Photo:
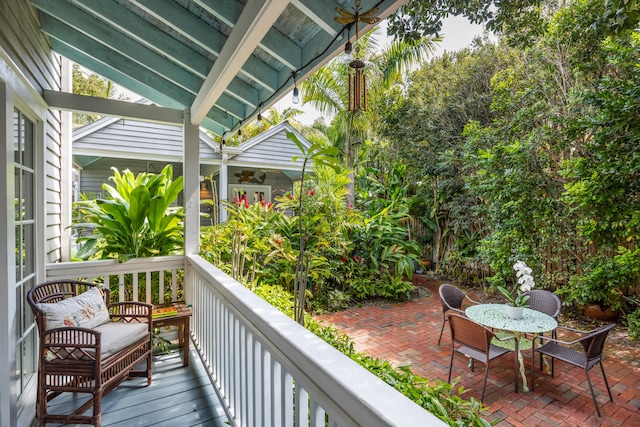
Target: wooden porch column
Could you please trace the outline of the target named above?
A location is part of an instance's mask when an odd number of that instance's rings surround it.
[[[228,171],[227,167],[228,163],[228,154],[222,150],[221,157],[221,165],[219,175],[219,198],[218,202],[219,206],[219,222],[221,223],[226,222],[227,216],[227,212],[224,205],[222,201],[228,199]]]
[[[199,253],[200,202],[199,195],[199,178],[200,174],[199,161],[199,126],[191,123],[190,110],[186,109],[184,112],[183,130],[183,148],[184,204],[185,218],[184,222],[185,226],[184,234],[185,232],[184,249],[185,255],[193,255]]]

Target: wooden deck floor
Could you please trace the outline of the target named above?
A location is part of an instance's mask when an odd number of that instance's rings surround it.
[[[192,350],[190,356],[190,367],[182,367],[181,354],[175,350],[167,355],[154,356],[153,381],[151,386],[146,387],[146,379],[138,378],[124,382],[102,399],[102,427],[154,426],[178,426],[182,427],[193,426],[221,427],[229,425],[222,406],[209,380],[197,354]],[[86,400],[83,395],[64,394],[51,401],[51,412],[67,412],[68,408],[75,407]],[[54,426],[47,423],[48,427]]]

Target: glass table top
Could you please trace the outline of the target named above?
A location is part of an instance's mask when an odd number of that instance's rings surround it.
[[[506,314],[506,304],[479,304],[466,308],[465,313],[468,317],[476,322],[488,327],[498,329],[516,332],[531,333],[542,333],[551,331],[557,328],[557,321],[547,314],[527,308],[523,308],[523,317],[520,319],[512,319]]]

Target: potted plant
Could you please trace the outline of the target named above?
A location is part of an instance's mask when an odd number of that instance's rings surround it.
[[[587,316],[600,320],[616,320],[625,300],[622,290],[637,283],[640,264],[639,249],[632,251],[625,248],[619,248],[617,254],[613,256],[602,254],[592,257],[584,266],[584,272],[582,276],[573,276],[566,287],[559,290],[559,294],[565,299],[565,303],[574,304]]]
[[[507,313],[511,318],[516,319],[522,318],[523,308],[528,306],[527,302],[530,296],[522,294],[531,290],[535,285],[534,279],[531,275],[532,269],[523,262],[518,260],[513,266],[516,273],[517,280],[512,290],[508,290],[502,286],[497,286],[497,289],[506,297],[507,303]]]

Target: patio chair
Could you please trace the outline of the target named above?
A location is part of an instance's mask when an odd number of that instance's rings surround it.
[[[450,284],[442,284],[439,288],[439,293],[442,304],[443,322],[439,336],[438,345],[440,345],[441,340],[447,319],[447,313],[450,309],[464,316],[464,310],[462,309],[462,305],[465,298],[472,304],[478,304],[478,302],[471,299],[461,290],[455,286]]]
[[[497,338],[495,334],[490,330],[468,318],[455,313],[454,311],[447,314],[452,340],[452,351],[449,370],[448,381],[450,383],[454,356],[456,352],[460,353],[473,360],[481,362],[485,364],[485,369],[481,401],[482,403],[484,398],[490,361],[505,354],[510,353],[510,349],[496,346],[492,343],[492,339],[496,338],[502,341],[513,339],[516,355],[518,351],[518,340],[513,336],[509,336],[502,338]],[[516,393],[518,390],[518,359],[514,356],[514,370]],[[470,369],[473,371],[473,362]]]
[[[533,363],[536,351],[542,355],[546,355],[563,361],[576,366],[583,368],[589,385],[595,407],[599,417],[601,415],[588,371],[597,364],[600,364],[603,377],[611,402],[613,402],[611,391],[607,380],[602,362],[602,354],[607,335],[617,324],[610,324],[591,331],[582,331],[565,327],[558,327],[559,329],[582,335],[582,337],[571,341],[564,341],[554,338],[546,338],[545,344],[539,348],[535,349],[535,342],[533,343],[532,362],[532,390],[534,385],[534,372]],[[577,350],[571,347],[580,343],[582,350]],[[551,375],[554,375],[553,364]]]
[[[546,314],[557,320],[557,319],[562,307],[562,303],[559,297],[554,293],[547,290],[529,290],[531,291],[524,292],[523,295],[529,295],[529,300],[527,301],[529,308]],[[552,338],[558,338],[555,329],[551,334]],[[540,362],[540,369],[543,369],[543,361],[541,357]],[[538,338],[541,343],[543,342],[543,335],[540,335]],[[554,361],[552,357],[551,361],[552,369]]]
[[[529,296],[527,303],[529,308],[546,314],[556,319],[557,319],[562,307],[562,303],[559,297],[555,294],[547,290],[531,290],[523,293],[523,295]]]

